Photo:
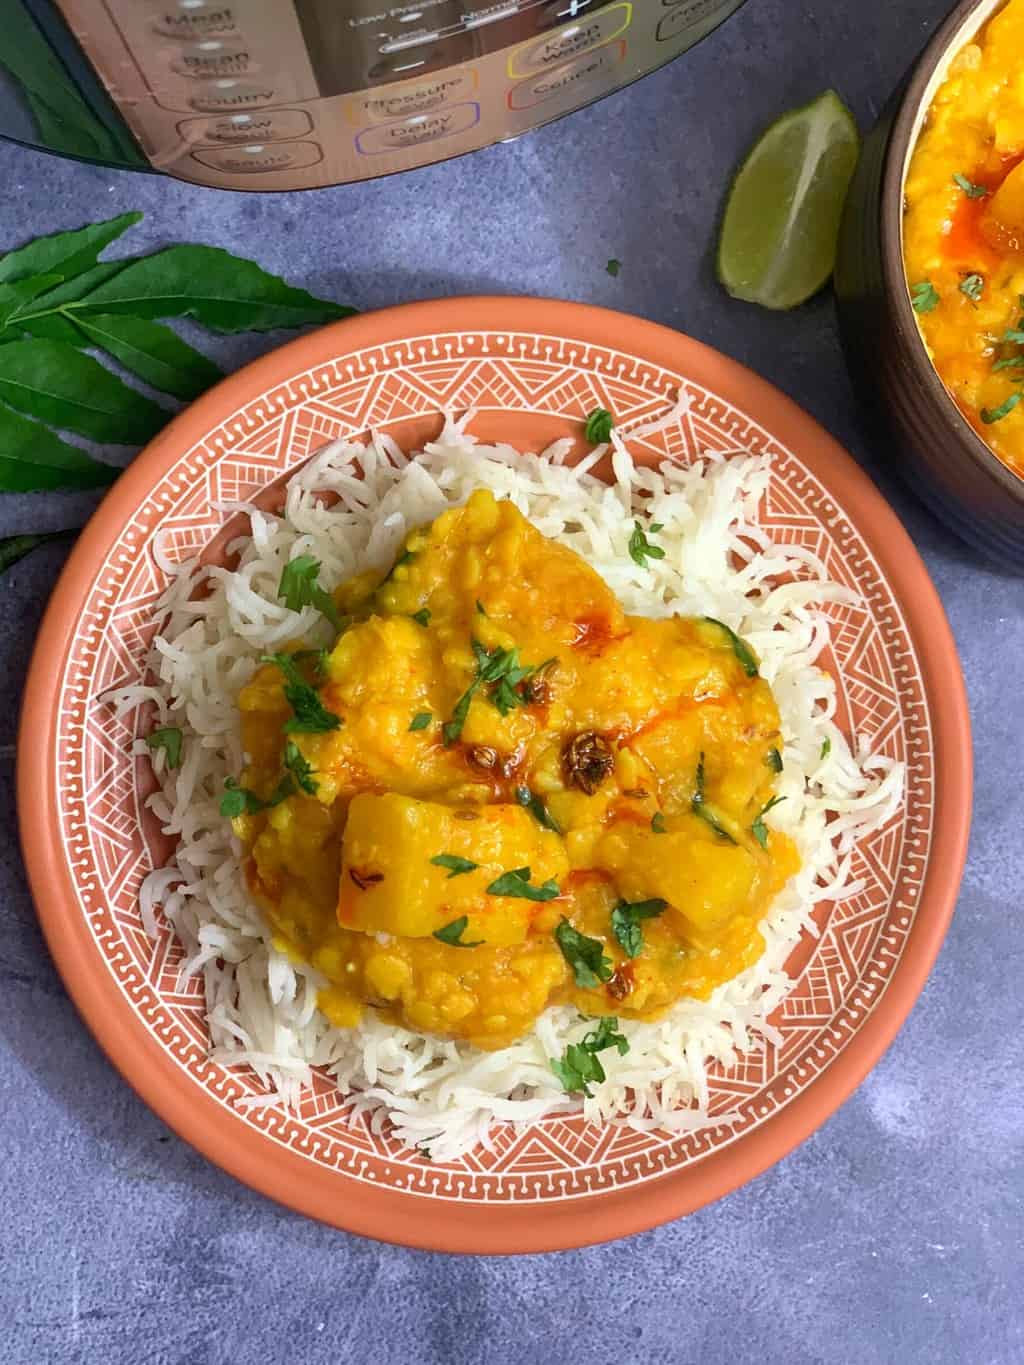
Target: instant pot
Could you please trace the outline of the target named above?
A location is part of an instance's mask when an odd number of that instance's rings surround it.
[[[202,185],[245,190],[289,190],[356,181],[424,165],[518,135],[620,88],[690,48],[742,4],[743,0],[429,0],[387,5],[376,0],[88,0],[0,0],[0,136],[109,165],[154,169]]]

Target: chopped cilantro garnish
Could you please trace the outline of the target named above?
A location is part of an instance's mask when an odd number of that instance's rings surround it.
[[[593,444],[601,444],[609,441],[615,423],[613,415],[609,410],[599,407],[587,414],[584,428],[586,439]]]
[[[940,296],[929,280],[925,280],[911,286],[912,307],[918,314],[925,314],[933,310],[939,304]]]
[[[486,890],[487,894],[503,897],[525,899],[536,902],[545,902],[556,898],[560,894],[557,882],[553,877],[539,886],[530,885],[531,870],[529,866],[505,872],[487,886]]]
[[[461,735],[472,699],[481,687],[489,688],[489,699],[504,717],[514,708],[529,705],[529,697],[516,689],[537,670],[534,666],[520,665],[518,649],[489,649],[473,637],[471,643],[476,662],[477,673],[456,704],[450,721],[443,728],[445,746],[453,745]]]
[[[618,1030],[618,1020],[613,1015],[599,1018],[597,1029],[589,1031],[578,1044],[568,1045],[561,1059],[551,1059],[551,1068],[567,1092],[582,1091],[585,1096],[590,1097],[589,1084],[605,1081],[605,1072],[596,1054],[614,1046],[621,1056],[629,1052],[629,1042]]]
[[[747,677],[757,677],[759,672],[759,666],[757,658],[750,646],[735,632],[723,622],[705,615],[704,620],[717,626],[726,633],[729,638],[734,654],[743,667]]]
[[[783,760],[781,752],[778,748],[771,748],[766,756],[766,761],[770,769],[777,773],[783,772]]]
[[[432,718],[432,712],[419,712],[414,715],[409,726],[409,731],[422,731],[430,725]]]
[[[576,985],[584,989],[596,989],[604,982],[609,981],[613,973],[612,961],[604,956],[604,945],[600,940],[581,934],[567,919],[562,918],[554,932],[557,943],[566,961],[573,970]]]
[[[175,769],[180,766],[183,737],[183,733],[180,728],[172,726],[164,726],[153,730],[144,740],[152,752],[163,751],[168,769]]]
[[[425,628],[427,627],[431,618],[431,614],[430,610],[426,608],[422,608],[416,612],[411,614],[411,619],[421,626]]]
[[[984,288],[984,279],[979,273],[968,273],[963,278],[958,288],[972,303],[976,303],[981,299]]]
[[[628,957],[636,958],[642,950],[643,940],[641,920],[659,917],[667,908],[668,902],[658,897],[644,901],[632,903],[620,900],[611,912],[611,924],[614,935]]]
[[[520,786],[515,789],[515,796],[517,803],[532,814],[542,828],[558,834],[562,833],[561,827],[548,810],[541,797],[534,793],[527,786]]]
[[[478,677],[461,696],[454,707],[451,719],[443,725],[442,730],[445,746],[451,746],[460,738],[468,713],[470,704],[480,684]]]
[[[312,555],[301,555],[290,561],[283,569],[278,588],[278,595],[290,610],[298,612],[308,605],[319,611],[339,633],[344,630],[348,622],[338,611],[332,596],[319,585],[318,576],[321,565]]]
[[[969,199],[976,199],[986,196],[989,192],[985,186],[972,182],[965,176],[959,173],[955,173],[951,178]]]
[[[249,789],[239,786],[236,780],[230,777],[226,779],[224,784],[225,790],[220,803],[220,812],[222,816],[233,819],[244,814],[254,814],[275,806],[293,794],[294,786],[291,775],[281,777],[274,791],[269,798],[263,799]]]
[[[655,834],[663,834],[667,832],[663,813],[659,811],[652,816],[650,828]]]
[[[300,789],[310,795],[315,795],[318,789],[318,785],[313,776],[314,770],[304,757],[295,742],[290,740],[285,743],[284,754],[284,764],[291,774]]]
[[[651,543],[638,521],[634,521],[634,529],[629,538],[628,549],[630,557],[639,567],[644,568],[648,558],[659,560],[665,558],[665,550],[661,547]],[[655,526],[651,526],[651,531],[655,531]]]
[[[462,948],[474,948],[483,944],[485,940],[469,941],[463,941],[462,936],[468,924],[468,916],[463,915],[445,925],[438,930],[433,932],[433,937],[451,946]]]
[[[830,737],[826,737],[822,743],[820,750],[820,761],[826,759],[831,752],[832,742]]]
[[[480,864],[465,858],[451,854],[439,854],[430,859],[431,864],[449,870],[449,879],[477,870]]]
[[[701,752],[696,771],[695,791],[691,799],[691,806],[692,812],[707,823],[718,835],[735,844],[736,840],[722,825],[715,814],[706,804],[705,785],[704,754]]]
[[[1008,415],[1021,401],[1022,391],[1016,391],[1008,396],[1006,400],[994,409],[982,407],[979,414],[983,423],[990,424],[1000,421]]]
[[[488,614],[484,606],[480,600],[477,598],[475,604],[477,613],[486,618]]]
[[[294,656],[284,653],[262,656],[262,662],[277,666],[285,676],[284,695],[295,714],[284,724],[285,733],[325,733],[341,728],[342,722],[338,716],[324,707],[316,690],[303,679],[294,661]]]
[[[762,848],[767,848],[768,830],[763,821],[763,817],[766,813],[786,799],[785,797],[776,795],[767,802],[755,818],[751,826],[751,831],[755,838]]]

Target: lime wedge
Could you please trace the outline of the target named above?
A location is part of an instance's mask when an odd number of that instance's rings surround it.
[[[852,115],[834,91],[828,90],[809,104],[784,114],[763,133],[736,175],[730,191],[720,235],[717,259],[718,278],[732,296],[773,309],[789,309],[807,300],[825,284],[833,270],[839,224],[846,192],[859,155],[859,134]]]

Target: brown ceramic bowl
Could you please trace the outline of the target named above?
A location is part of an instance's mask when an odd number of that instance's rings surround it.
[[[921,499],[961,537],[1007,567],[1024,573],[1024,481],[994,455],[965,419],[931,364],[909,300],[902,254],[903,193],[907,166],[924,118],[954,56],[1000,6],[1003,0],[964,0],[938,29],[867,139],[849,195],[840,234],[834,283],[845,350],[852,375],[897,440],[893,461]]]

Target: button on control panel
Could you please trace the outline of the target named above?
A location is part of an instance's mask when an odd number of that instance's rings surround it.
[[[591,87],[606,83],[614,68],[623,60],[626,50],[625,42],[615,42],[590,53],[586,53],[565,64],[518,83],[511,88],[508,95],[508,107],[513,110],[526,110],[549,101],[573,100]]]
[[[427,77],[419,81],[384,87],[349,98],[346,104],[346,112],[350,122],[360,126],[367,122],[386,122],[433,111],[445,105],[465,100],[478,86],[477,76],[473,70],[461,70],[433,78]]]
[[[217,113],[256,108],[274,103],[282,98],[282,93],[277,90],[273,82],[247,82],[231,79],[223,79],[198,86],[186,94],[184,106],[202,112]]]
[[[313,130],[313,120],[305,110],[271,109],[249,113],[235,113],[218,117],[185,119],[177,125],[182,137],[189,144],[201,147],[245,143],[264,142],[301,138]]]
[[[322,149],[315,143],[303,141],[287,143],[247,145],[235,148],[211,148],[192,152],[193,159],[201,165],[220,171],[243,175],[307,168],[317,164],[323,159]]]
[[[364,157],[405,150],[462,133],[474,127],[480,120],[480,106],[474,101],[442,109],[434,113],[417,115],[400,121],[371,127],[355,137],[356,150]]]
[[[508,75],[513,78],[527,77],[559,65],[564,62],[601,46],[619,36],[630,26],[633,5],[624,0],[553,31],[538,41],[525,44],[510,55],[508,61]]]
[[[205,0],[192,0],[192,3],[166,6],[151,25],[154,33],[161,36],[190,41],[214,35],[228,35],[236,33],[238,29],[233,7],[210,3]]]

